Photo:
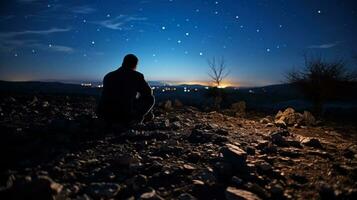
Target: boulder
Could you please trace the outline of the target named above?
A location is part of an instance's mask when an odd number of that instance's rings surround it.
[[[246,166],[246,163],[247,153],[243,150],[237,146],[232,144],[226,144],[226,146],[221,148],[221,150],[220,151],[225,161],[231,163],[233,166],[238,167],[242,167]]]
[[[234,187],[228,187],[225,192],[225,196],[227,200],[260,200],[260,198],[256,195],[248,191],[240,189],[238,189]]]
[[[284,122],[286,126],[292,126],[309,125],[309,126],[317,124],[316,123],[315,117],[309,112],[305,110],[303,114],[297,112],[292,108],[288,108],[283,111],[280,111],[276,114],[275,119],[275,124],[278,126],[283,126]]]
[[[240,102],[233,103],[231,106],[231,110],[235,112],[237,115],[244,114],[245,114],[246,108],[246,102],[244,101],[238,101]]]

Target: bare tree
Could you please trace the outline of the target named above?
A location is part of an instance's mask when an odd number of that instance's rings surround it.
[[[329,100],[336,98],[342,94],[350,84],[356,81],[356,76],[350,71],[346,68],[346,64],[343,60],[339,60],[332,62],[328,62],[319,57],[316,58],[305,56],[305,65],[299,70],[291,71],[285,75],[288,82],[296,86],[300,89],[307,99],[308,99],[313,103],[314,109],[314,114],[320,115],[322,112],[323,105]]]
[[[208,95],[214,98],[214,108],[218,110],[220,109],[220,105],[223,99],[223,93],[222,89],[220,89],[222,82],[229,74],[229,72],[226,66],[225,60],[223,56],[222,58],[217,61],[215,57],[212,58],[207,60],[209,68],[210,68],[210,72],[208,73],[211,79],[215,85],[215,87],[211,88],[208,93],[210,94]]]
[[[214,83],[216,87],[220,87],[222,82],[229,74],[230,73],[227,68],[226,65],[224,57],[221,57],[217,62],[215,57],[212,58],[207,60],[210,70],[209,75]]]

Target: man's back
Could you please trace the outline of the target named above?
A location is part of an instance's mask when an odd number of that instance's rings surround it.
[[[135,104],[138,98],[142,100],[147,100],[152,101],[149,99],[153,98],[151,89],[145,80],[143,75],[137,71],[124,67],[120,67],[119,69],[109,73],[104,77],[103,84],[103,91],[98,110],[100,116],[110,121],[126,121],[134,116],[137,109]]]

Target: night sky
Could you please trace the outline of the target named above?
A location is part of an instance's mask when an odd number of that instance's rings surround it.
[[[120,67],[124,54],[133,53],[139,57],[139,71],[143,73],[147,80],[154,80],[184,82],[209,81],[207,59],[214,57],[224,57],[230,71],[229,84],[245,86],[254,86],[278,83],[284,80],[284,72],[303,65],[303,54],[321,55],[328,60],[344,58],[350,68],[354,68],[352,56],[357,54],[357,1],[331,0],[263,0],[259,1],[249,0],[119,0],[75,1],[5,0],[0,2],[0,80],[51,80],[74,81],[100,81],[106,73]]]

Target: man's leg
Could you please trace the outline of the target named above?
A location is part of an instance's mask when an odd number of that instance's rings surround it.
[[[153,118],[152,109],[154,105],[155,101],[154,97],[152,96],[144,98],[139,98],[139,99],[135,101],[134,105],[135,115],[139,122],[139,123],[143,121],[146,116],[149,117]]]

